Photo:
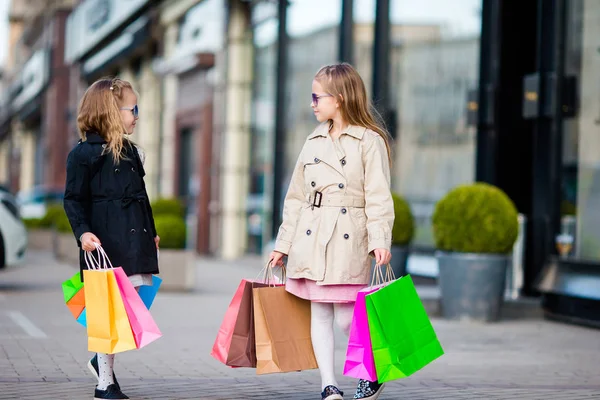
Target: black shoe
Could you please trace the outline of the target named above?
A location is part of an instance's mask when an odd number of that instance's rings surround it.
[[[111,384],[104,390],[95,389],[94,400],[111,399],[129,399],[129,397],[122,393],[116,384]]]
[[[93,373],[97,380],[98,379],[99,379],[98,357],[96,353],[89,361],[88,364],[88,369]],[[115,383],[117,389],[120,390],[120,386],[118,382],[114,373],[113,371],[113,377],[114,385]]]
[[[322,400],[343,400],[343,392],[341,391],[336,387],[332,385],[328,385],[330,386],[326,386],[321,394],[322,398]]]
[[[379,397],[383,390],[385,384],[380,384],[377,382],[373,382],[366,380],[360,379],[353,399],[362,399],[375,400]]]

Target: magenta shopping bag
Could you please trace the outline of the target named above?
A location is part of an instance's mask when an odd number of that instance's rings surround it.
[[[137,348],[141,348],[163,336],[156,324],[149,311],[125,273],[121,268],[115,268],[113,272],[119,288],[131,327]]]
[[[372,349],[366,306],[365,295],[375,292],[381,288],[381,286],[377,287],[368,287],[358,292],[350,332],[345,364],[343,372],[344,375],[360,379],[365,379],[371,381],[377,381],[377,377]]]

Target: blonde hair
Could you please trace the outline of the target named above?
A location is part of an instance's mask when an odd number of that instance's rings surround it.
[[[107,143],[107,148],[106,152],[111,152],[115,164],[126,157],[123,150],[126,139],[124,136],[125,130],[120,111],[120,106],[123,100],[125,90],[130,90],[137,95],[130,83],[117,78],[102,78],[93,83],[86,91],[81,100],[79,105],[77,121],[78,126],[82,140],[87,140],[86,132],[97,132]]]
[[[334,96],[341,104],[340,110],[343,120],[351,125],[363,127],[371,130],[379,134],[383,139],[386,146],[389,164],[392,165],[391,142],[391,137],[385,128],[381,117],[371,104],[367,96],[366,89],[363,81],[358,72],[349,63],[342,63],[324,66],[317,73],[314,79],[318,81],[328,93]],[[331,127],[333,121],[329,121]]]

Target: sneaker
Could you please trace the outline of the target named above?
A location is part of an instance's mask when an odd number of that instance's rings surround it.
[[[111,384],[104,390],[95,389],[94,400],[111,399],[129,399],[129,397],[122,393],[116,384]]]
[[[379,397],[383,390],[385,384],[380,384],[377,382],[373,382],[366,380],[360,379],[353,399],[364,399],[375,400]]]
[[[336,386],[331,385],[327,386],[326,386],[321,394],[322,398],[322,400],[343,400],[343,392],[339,390]]]
[[[96,353],[89,361],[88,364],[88,368],[96,378],[97,379],[99,379],[99,375],[98,358]],[[113,377],[114,385],[115,383],[117,389],[120,390],[120,386],[118,382],[114,373],[113,371]]]

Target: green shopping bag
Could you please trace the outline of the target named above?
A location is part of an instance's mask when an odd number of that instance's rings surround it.
[[[365,296],[374,359],[378,382],[381,383],[410,376],[445,353],[443,350],[425,310],[424,306],[419,298],[410,275],[406,275],[388,284],[379,290]]]
[[[67,280],[62,283],[62,287],[65,303],[68,303],[71,299],[83,286],[83,282],[81,281],[80,272],[78,272],[71,277],[71,278]]]

